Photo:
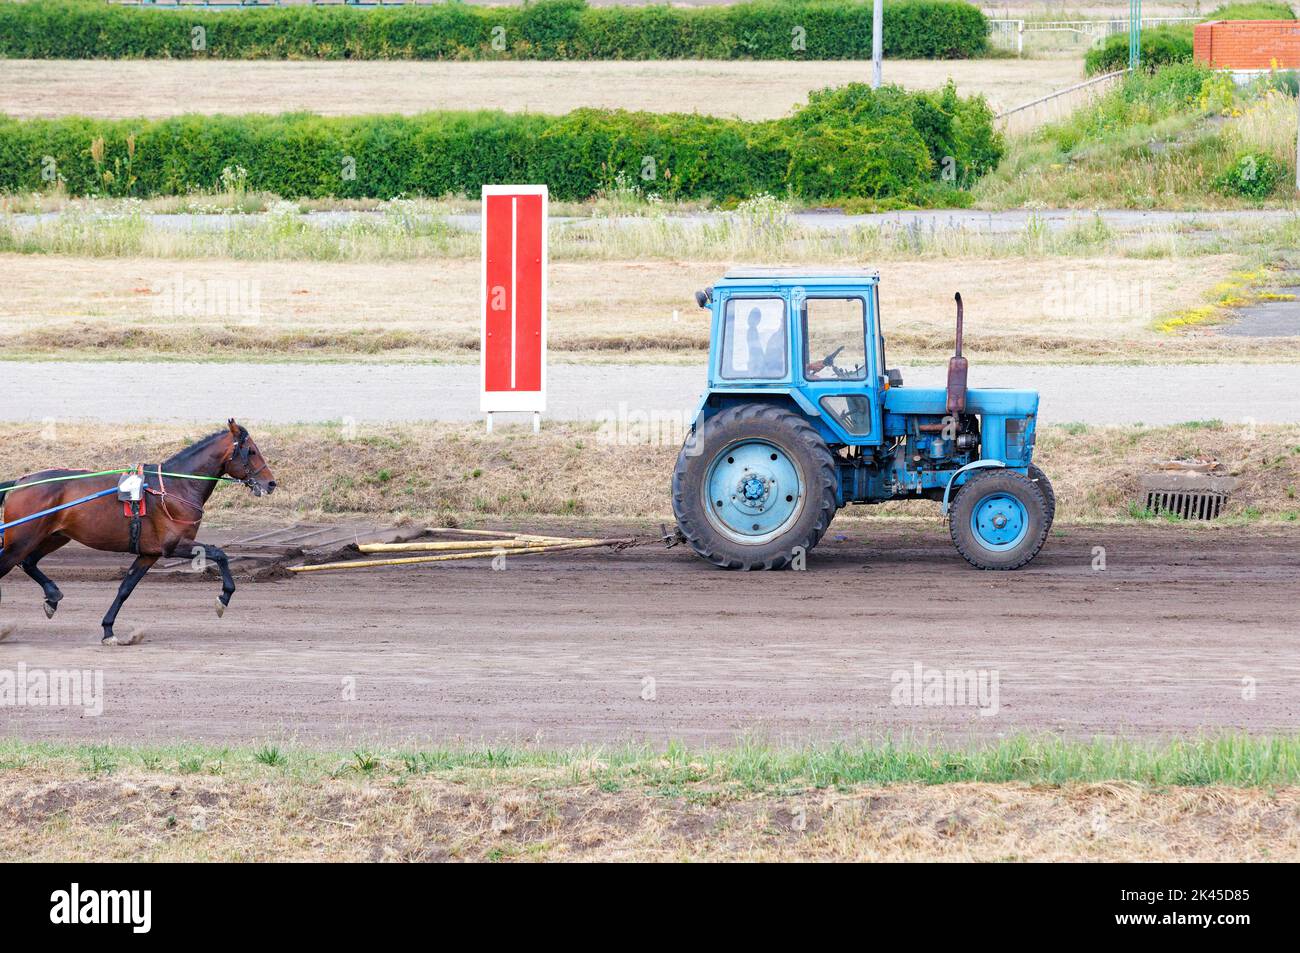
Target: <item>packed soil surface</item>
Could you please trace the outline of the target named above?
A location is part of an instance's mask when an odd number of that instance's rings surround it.
[[[1300,721],[1300,651],[1295,640],[1300,548],[1295,531],[1195,531],[1177,527],[1059,529],[1030,567],[1008,574],[973,571],[955,554],[942,525],[879,526],[837,525],[798,572],[739,574],[712,569],[683,547],[666,549],[640,529],[640,544],[621,551],[589,551],[436,565],[312,574],[242,584],[223,620],[213,613],[218,582],[194,573],[146,578],[118,621],[120,634],[144,626],[145,641],[129,649],[100,647],[98,621],[113,597],[125,560],[68,547],[42,564],[67,595],[53,622],[44,620],[38,588],[18,572],[4,579],[0,627],[17,626],[0,648],[0,669],[97,669],[103,673],[103,713],[36,705],[2,709],[4,734],[16,738],[128,743],[206,742],[302,744],[348,750],[348,746],[495,743],[562,745],[631,742],[731,745],[744,736],[779,743],[900,737],[977,741],[1021,732],[1090,736],[1162,737],[1208,731],[1291,732]],[[933,673],[980,680],[981,698],[911,691]],[[619,534],[608,526],[567,530]]]
[[[329,115],[491,109],[559,114],[583,107],[708,114],[756,120],[778,118],[806,101],[809,91],[871,79],[870,61],[810,61],[442,62],[376,61],[304,62],[198,60],[62,61],[0,60],[0,112],[19,118],[83,115],[109,118],[160,117],[190,113],[311,112]],[[1082,80],[1082,57],[1049,60],[889,60],[884,66],[885,81],[916,89],[938,88],[951,78],[962,95],[984,94],[999,112]],[[809,56],[817,55],[812,37]]]

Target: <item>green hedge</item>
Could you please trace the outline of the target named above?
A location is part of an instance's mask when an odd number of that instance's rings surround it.
[[[1141,39],[1141,64],[1144,69],[1152,71],[1166,65],[1191,61],[1193,54],[1193,30],[1186,27],[1170,27],[1142,31]],[[1088,51],[1085,57],[1085,68],[1089,75],[1109,72],[1126,68],[1129,61],[1129,37],[1127,33],[1110,35],[1103,44]]]
[[[15,58],[84,58],[367,59],[805,59],[817,60],[870,58],[872,4],[866,0],[773,0],[703,8],[659,6],[587,8],[583,0],[547,0],[514,7],[472,7],[455,1],[433,6],[368,9],[305,6],[221,11],[144,9],[105,4],[102,0],[42,0],[38,2],[0,2],[0,56]],[[893,0],[884,9],[884,54],[897,58],[953,58],[977,56],[986,50],[987,22],[978,8],[961,0]],[[194,50],[196,26],[204,30],[202,51]]]
[[[1231,3],[1220,7],[1203,19],[1207,21],[1220,20],[1292,20],[1296,18],[1289,4],[1274,2],[1251,2],[1247,3]]]
[[[414,116],[321,117],[314,115],[185,116],[162,120],[100,120],[78,117],[49,120],[0,119],[0,192],[38,191],[50,188],[54,172],[71,194],[150,197],[216,189],[224,167],[245,167],[248,187],[292,198],[476,195],[484,183],[522,182],[547,183],[556,199],[583,199],[624,179],[666,198],[727,200],[788,191],[808,199],[864,197],[901,204],[960,198],[956,191],[991,169],[1002,156],[1002,141],[992,127],[992,112],[982,98],[959,98],[951,84],[939,91],[918,92],[853,85],[811,94],[809,103],[784,120],[751,122],[702,116],[583,109],[561,116],[480,112],[431,113]]]

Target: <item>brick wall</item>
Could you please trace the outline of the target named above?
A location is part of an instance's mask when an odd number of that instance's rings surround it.
[[[1251,69],[1270,69],[1274,64],[1281,69],[1300,69],[1300,21],[1275,20],[1271,21],[1214,21],[1195,25],[1194,33],[1194,59],[1215,68],[1244,70]]]

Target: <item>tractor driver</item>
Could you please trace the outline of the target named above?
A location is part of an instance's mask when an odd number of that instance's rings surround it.
[[[756,377],[779,378],[785,376],[785,350],[784,319],[779,322],[777,330],[768,337],[765,345],[760,342],[759,326],[763,316],[759,307],[753,307],[747,316],[747,331],[746,342],[750,372]]]

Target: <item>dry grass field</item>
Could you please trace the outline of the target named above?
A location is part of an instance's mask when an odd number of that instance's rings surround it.
[[[109,358],[194,357],[356,358],[472,360],[478,346],[479,268],[478,260],[446,259],[387,262],[263,261],[84,258],[56,255],[0,255],[7,290],[0,302],[0,345],[9,357]],[[889,264],[882,286],[882,312],[892,357],[905,363],[941,360],[951,348],[951,292],[961,290],[967,303],[967,343],[984,362],[1153,361],[1287,359],[1295,357],[1294,339],[1216,337],[1204,331],[1158,331],[1157,322],[1205,305],[1210,288],[1230,278],[1240,261],[1233,255],[1209,255],[1190,258],[1135,259],[1122,257],[949,259],[910,260]],[[723,261],[553,261],[550,282],[550,343],[555,360],[698,363],[707,347],[708,325],[691,296],[726,270]],[[174,292],[179,287],[226,295],[225,299],[204,298],[194,312]]]
[[[441,523],[450,520],[561,518],[658,521],[671,518],[667,484],[685,432],[680,422],[621,426],[615,421],[580,424],[548,423],[539,437],[524,427],[507,427],[487,436],[479,423],[357,427],[355,434],[330,425],[264,427],[247,420],[275,470],[280,489],[271,498],[255,499],[234,487],[217,493],[208,508],[217,524],[256,519],[287,522],[351,515],[372,519]],[[1039,435],[1034,460],[1051,476],[1059,501],[1057,524],[1150,523],[1145,514],[1133,515],[1128,504],[1137,496],[1139,476],[1159,461],[1175,459],[1213,460],[1240,482],[1221,518],[1213,523],[1184,525],[1213,534],[1226,525],[1270,523],[1291,533],[1300,522],[1300,426],[1259,426],[1252,430],[1230,423],[1203,422],[1195,425],[1086,427],[1076,424],[1044,427]],[[42,424],[0,424],[0,445],[6,447],[2,477],[9,480],[59,460],[63,465],[96,468],[122,465],[123,460],[160,460],[204,435],[190,426],[132,426],[129,440],[119,429],[61,421],[52,429]],[[911,516],[935,525],[941,522],[933,502],[921,501],[845,509],[836,519]]]
[[[309,111],[328,115],[486,109],[560,114],[582,106],[710,114],[756,120],[780,117],[805,100],[810,90],[870,79],[871,63],[859,61],[770,62],[744,61],[576,62],[444,62],[104,61],[0,61],[0,113],[21,118],[84,115],[98,117],[160,117],[189,113],[231,113]],[[885,67],[885,81],[911,88],[936,88],[952,78],[962,94],[983,94],[998,112],[1083,79],[1081,58],[1048,60],[889,61]]]
[[[866,861],[1294,861],[1300,857],[1300,789],[1294,786],[1172,785],[1124,781],[897,783],[836,783],[795,776],[775,782],[765,772],[679,751],[622,761],[597,752],[550,759],[497,753],[494,759],[414,754],[391,758],[361,752],[337,758],[287,753],[269,745],[255,751],[137,751],[97,747],[53,756],[12,746],[0,769],[0,860],[286,861],[290,860],[409,861],[454,860],[513,861],[853,860]],[[843,759],[846,775],[854,773],[851,755]]]

